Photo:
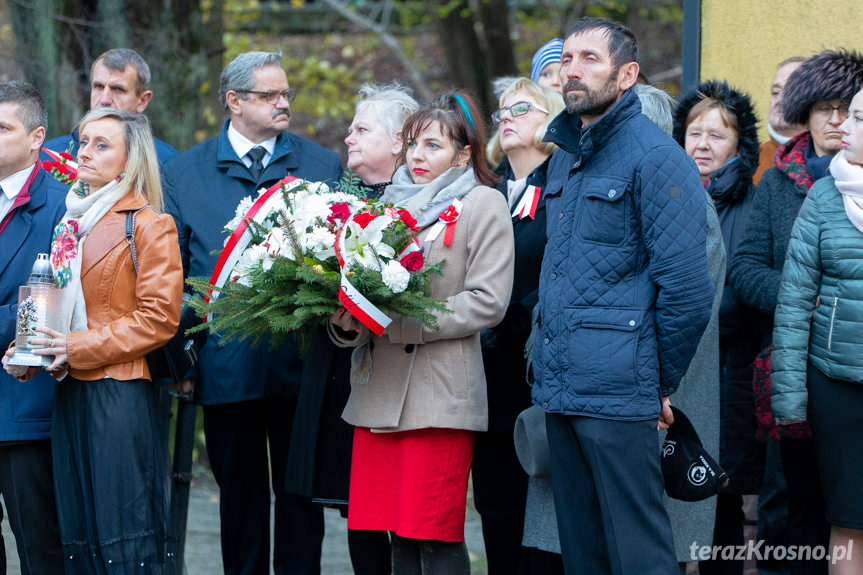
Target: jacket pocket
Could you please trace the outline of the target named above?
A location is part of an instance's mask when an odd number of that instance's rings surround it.
[[[838,296],[834,296],[832,310],[831,310],[827,344],[828,352],[832,353],[832,345],[834,332],[835,320],[836,312],[838,304]]]
[[[637,391],[637,373],[636,356],[643,315],[642,310],[600,307],[569,308],[564,311],[569,329],[567,350],[568,358],[568,378],[579,395],[615,396],[629,396]]]
[[[581,184],[585,190],[584,197],[578,219],[578,232],[580,237],[587,241],[615,245],[619,244],[626,238],[629,231],[629,210],[628,206],[629,202],[624,199],[629,193],[630,183],[610,178],[585,178]]]

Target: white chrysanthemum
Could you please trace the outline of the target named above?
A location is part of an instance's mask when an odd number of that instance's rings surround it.
[[[259,265],[266,255],[266,249],[261,245],[253,245],[244,250],[234,267],[234,275],[237,277],[236,282],[251,288],[251,281],[249,275],[251,271],[255,266]]]
[[[303,249],[312,252],[317,256],[322,252],[332,250],[335,242],[335,235],[326,228],[321,226],[314,226],[311,231],[304,234],[300,237],[300,244]]]
[[[239,226],[245,216],[251,208],[254,203],[251,196],[245,196],[236,207],[234,217],[225,225],[225,229],[232,232]]]
[[[381,273],[383,283],[395,294],[403,292],[407,288],[410,278],[409,272],[396,260],[390,260],[384,267]]]
[[[317,194],[319,195],[328,194],[330,190],[329,186],[324,183],[320,182],[306,182],[306,188],[310,194]]]
[[[292,214],[298,230],[304,230],[310,226],[315,225],[318,219],[325,221],[330,214],[330,207],[326,199],[321,196],[308,194],[306,191],[300,191],[295,197],[293,214]]]

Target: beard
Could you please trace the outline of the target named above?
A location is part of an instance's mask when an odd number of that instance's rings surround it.
[[[595,90],[591,91],[587,85],[576,80],[569,80],[564,86],[562,90],[567,110],[570,114],[576,114],[580,116],[597,117],[605,113],[618,99],[617,74],[612,73],[606,83]],[[578,89],[580,93],[569,91]]]

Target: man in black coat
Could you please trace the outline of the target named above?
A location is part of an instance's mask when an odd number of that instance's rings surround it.
[[[185,384],[195,386],[196,399],[202,404],[208,455],[220,490],[220,505],[222,549],[225,574],[269,574],[269,543],[270,487],[275,494],[275,535],[273,564],[276,574],[319,574],[323,524],[322,506],[284,490],[285,474],[302,368],[296,344],[289,342],[274,351],[266,344],[254,349],[247,341],[218,346],[218,335],[210,334],[195,372]],[[163,166],[166,208],[176,221],[186,277],[211,276],[218,258],[211,253],[224,247],[223,227],[232,217],[241,200],[289,175],[312,181],[337,183],[342,175],[338,155],[287,131],[291,116],[290,103],[296,93],[289,88],[280,53],[251,52],[242,54],[226,66],[220,78],[220,99],[229,116],[219,135],[188,150]]]

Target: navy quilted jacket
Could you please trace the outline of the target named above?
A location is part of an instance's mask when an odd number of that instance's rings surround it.
[[[537,380],[532,393],[533,401],[549,412],[625,420],[644,420],[658,417],[661,397],[673,393],[687,368],[710,317],[714,288],[706,266],[706,197],[694,163],[683,150],[646,117],[634,92],[630,90],[601,118],[582,132],[579,118],[564,111],[551,123],[546,138],[560,146],[549,165],[547,191],[547,242],[541,272],[539,333],[532,352]]]

